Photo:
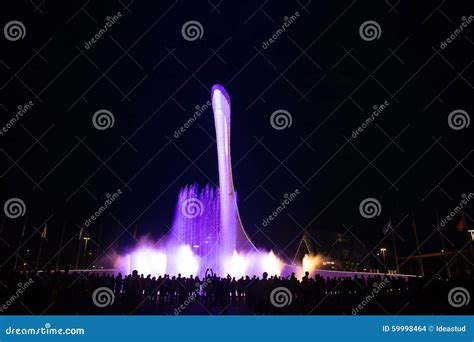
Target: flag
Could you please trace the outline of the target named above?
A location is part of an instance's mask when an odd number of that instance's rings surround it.
[[[41,234],[41,238],[46,238],[47,234],[47,225],[45,225]]]
[[[466,227],[466,223],[464,215],[462,215],[456,226],[457,230],[459,230],[461,232]]]
[[[383,226],[382,230],[385,235],[393,230],[391,219]]]

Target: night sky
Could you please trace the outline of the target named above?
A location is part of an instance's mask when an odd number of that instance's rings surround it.
[[[106,201],[106,195],[121,190],[122,194],[85,232],[91,237],[94,255],[101,225],[101,252],[110,253],[109,245],[122,250],[135,243],[133,234],[159,239],[171,226],[179,190],[188,183],[218,184],[214,123],[210,107],[176,139],[175,134],[210,98],[210,89],[216,82],[225,86],[232,100],[231,142],[234,179],[242,222],[255,244],[291,258],[304,231],[316,240],[321,232],[339,232],[364,243],[369,251],[382,245],[391,248],[391,242],[381,230],[390,218],[396,231],[400,255],[411,255],[415,249],[410,213],[414,212],[423,252],[440,251],[440,235],[436,231],[436,212],[443,218],[461,202],[461,195],[473,192],[472,125],[454,130],[447,117],[457,109],[465,119],[472,115],[474,21],[472,3],[417,2],[351,1],[213,1],[179,1],[133,2],[2,1],[1,27],[14,20],[21,22],[26,30],[23,39],[8,40],[4,31],[0,38],[0,126],[4,127],[14,117],[18,108],[32,101],[33,106],[0,136],[0,204],[19,197],[26,205],[25,215],[13,220],[1,212],[3,228],[0,238],[2,267],[11,267],[26,217],[28,222],[20,255],[24,260],[26,248],[36,251],[45,221],[48,226],[42,262],[50,260],[59,250],[61,230],[65,226],[62,264],[74,263],[80,226]],[[442,229],[448,251],[465,246],[467,233],[455,229],[460,214]],[[360,214],[359,204],[366,198],[376,198],[382,207],[379,215],[368,220]],[[112,128],[97,130],[92,121],[94,113],[105,108],[115,117]],[[265,228],[262,223],[282,202],[286,195],[298,189],[301,194]],[[278,110],[288,111],[292,125],[282,129],[272,128],[271,115]],[[379,26],[378,37],[362,37],[358,29],[367,21],[373,21]],[[388,102],[386,107],[355,139],[352,134],[370,117],[374,107]],[[199,37],[183,37],[182,26],[196,20],[202,28]],[[93,44],[87,45],[114,14],[118,19]],[[444,49],[439,46],[463,24],[469,22]],[[472,227],[472,203],[465,210],[467,226]],[[286,20],[292,20],[281,34],[277,33]],[[275,34],[275,41],[264,44]]]

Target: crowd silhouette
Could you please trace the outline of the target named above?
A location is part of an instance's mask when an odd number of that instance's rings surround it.
[[[453,287],[461,286],[472,293],[472,279],[452,279],[411,277],[406,278],[387,275],[325,278],[319,275],[311,276],[307,273],[299,280],[294,274],[288,277],[270,276],[265,273],[260,277],[223,277],[207,272],[205,277],[162,276],[154,277],[133,271],[130,275],[83,272],[55,271],[36,272],[0,271],[0,314],[161,314],[165,315],[249,314],[268,315],[291,314],[332,314],[336,315],[395,314],[463,314],[472,313],[472,303],[458,308],[451,306],[448,300],[448,293]],[[104,305],[97,305],[93,297],[98,288],[107,289],[105,297],[94,298]]]

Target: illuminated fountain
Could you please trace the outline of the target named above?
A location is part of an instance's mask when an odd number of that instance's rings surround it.
[[[181,190],[178,197],[171,233],[167,240],[168,252],[177,246],[181,246],[185,245],[190,247],[195,255],[200,259],[201,263],[206,265],[216,271],[217,263],[217,254],[220,224],[219,221],[219,189],[207,185],[204,189],[200,190],[198,184],[185,187]]]
[[[209,269],[221,276],[231,275],[237,277],[248,275],[260,275],[265,271],[272,275],[280,275],[285,265],[273,252],[259,250],[253,245],[242,226],[237,205],[237,196],[233,184],[230,145],[230,99],[224,88],[216,84],[211,91],[212,105],[215,123],[219,178],[219,189],[208,185],[201,190],[197,184],[185,187],[179,193],[174,219],[171,232],[162,244],[157,246],[147,242],[143,242],[131,253],[119,258],[117,263],[119,268],[127,274],[135,269],[144,274],[161,275],[165,274],[202,275]]]
[[[219,85],[214,85],[211,92],[212,105],[214,116],[218,157],[219,183],[220,223],[219,246],[219,262],[218,269],[219,273],[235,273],[235,268],[241,270],[245,265],[245,261],[237,254],[242,252],[247,253],[257,251],[244,231],[240,218],[237,205],[237,196],[234,189],[230,151],[230,126],[231,122],[230,113],[230,99],[227,93],[223,87]]]

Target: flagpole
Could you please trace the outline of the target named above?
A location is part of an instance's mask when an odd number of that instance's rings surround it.
[[[47,227],[46,225],[43,229],[43,231],[40,237],[40,243],[37,257],[35,269],[37,272],[39,268],[39,264],[42,250],[43,243],[43,240],[46,236],[46,227]]]
[[[474,236],[474,231],[468,229],[465,216],[466,217],[464,208],[461,215],[461,218],[458,222],[456,228],[462,233],[465,229],[467,234],[466,236],[468,240],[467,242],[470,246],[470,251],[471,257],[473,257],[474,259],[474,250],[473,246]]]
[[[437,228],[440,234],[441,244],[444,257],[444,259],[447,271],[447,277],[450,278],[451,278],[451,273],[449,265],[447,258],[444,240],[440,229],[439,222],[439,216],[437,211],[436,215],[437,221]]]
[[[397,254],[396,243],[394,233],[394,231],[392,227],[392,239],[394,251],[395,262],[396,270],[398,274],[400,273],[399,270],[398,256]]]
[[[102,222],[99,227],[99,233],[97,245],[96,260],[98,260],[100,251],[100,247],[102,231]]]
[[[56,265],[55,269],[57,270],[55,271],[59,271],[60,258],[63,246],[63,242],[65,227],[66,223],[64,220],[61,235],[60,244],[60,248],[58,254]]]
[[[76,260],[76,264],[75,269],[77,270],[79,267],[80,252],[81,248],[82,236],[83,228],[82,226],[79,235],[79,244],[77,254]]]
[[[417,246],[418,256],[419,265],[421,276],[425,277],[424,276],[424,269],[422,260],[421,256],[421,252],[419,242],[416,225],[415,222],[414,212],[412,212],[412,222],[414,233],[416,245]]]
[[[20,250],[21,249],[24,236],[26,228],[27,221],[27,217],[25,216],[24,226],[23,227],[21,235],[18,249],[16,253],[16,256],[14,266],[14,270],[16,270],[18,262]]]
[[[114,248],[117,252],[119,248],[119,243],[120,231],[120,227],[121,226],[117,225],[117,229],[115,243],[115,244]]]

